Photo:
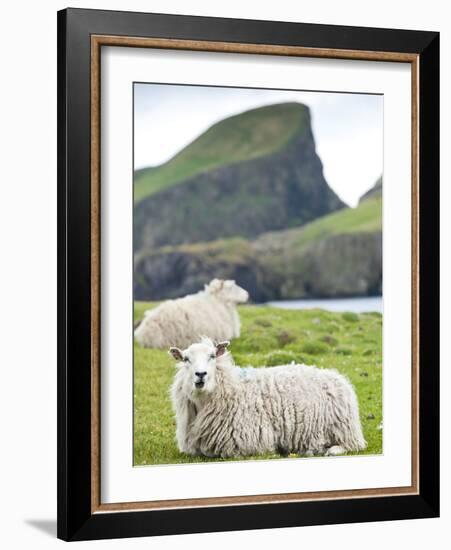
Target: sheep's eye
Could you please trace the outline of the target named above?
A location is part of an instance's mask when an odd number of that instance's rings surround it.
[[[183,359],[184,362],[190,362],[190,359],[186,356],[184,356]]]
[[[212,360],[216,358],[216,355],[215,354],[211,354],[210,357],[211,361]]]

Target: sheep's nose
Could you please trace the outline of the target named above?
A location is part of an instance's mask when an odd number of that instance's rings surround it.
[[[201,379],[203,379],[205,377],[207,373],[205,372],[195,372],[195,375]]]

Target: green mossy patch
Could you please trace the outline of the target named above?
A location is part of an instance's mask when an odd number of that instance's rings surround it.
[[[344,312],[342,315],[342,317],[345,321],[355,323],[359,321],[359,315],[353,312]]]

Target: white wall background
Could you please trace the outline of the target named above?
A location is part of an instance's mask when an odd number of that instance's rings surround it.
[[[39,3],[27,1],[6,4],[2,7],[0,113],[0,194],[1,276],[0,297],[0,408],[1,430],[0,479],[0,540],[3,548],[52,548],[63,543],[55,539],[56,501],[56,10],[66,7],[64,2],[53,0]],[[441,32],[442,140],[442,287],[441,291],[442,319],[442,519],[255,531],[84,543],[82,547],[143,548],[151,544],[154,549],[246,547],[330,548],[352,550],[402,546],[410,550],[423,549],[449,539],[451,534],[450,439],[451,402],[449,398],[451,350],[450,341],[451,217],[447,213],[450,203],[450,112],[451,22],[445,2],[412,0],[408,3],[380,0],[375,4],[353,0],[311,2],[230,0],[226,3],[203,0],[105,1],[71,0],[71,7],[82,7],[321,23],[435,30]]]

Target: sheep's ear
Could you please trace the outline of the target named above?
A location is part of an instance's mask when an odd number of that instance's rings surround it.
[[[183,360],[183,356],[182,352],[179,348],[175,347],[171,347],[168,351],[174,358],[174,359],[178,361],[182,361]]]
[[[225,353],[230,343],[229,341],[222,341],[224,342],[217,343],[216,346],[216,357],[219,357]]]
[[[223,280],[215,278],[216,279],[211,280],[209,284],[208,285],[208,289],[211,293],[215,293],[218,292],[223,288],[224,282]]]

